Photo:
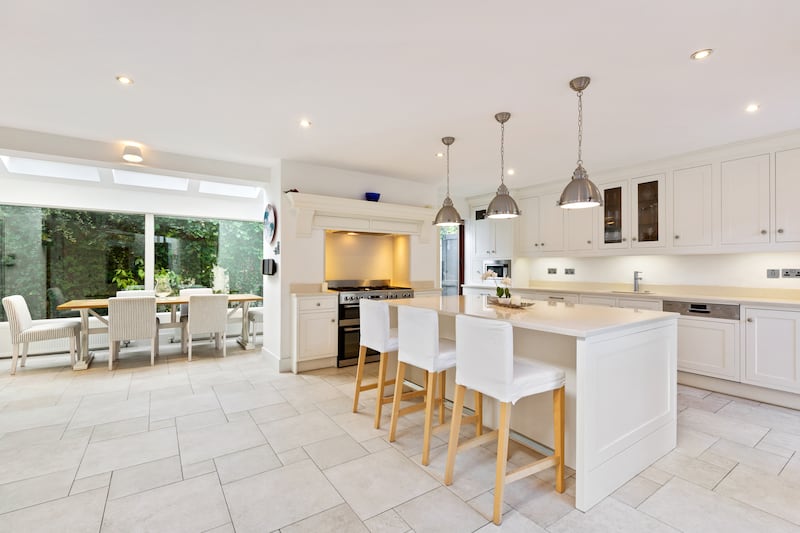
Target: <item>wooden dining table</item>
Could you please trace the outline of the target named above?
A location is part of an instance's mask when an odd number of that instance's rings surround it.
[[[100,314],[96,310],[108,308],[108,298],[94,298],[69,300],[57,306],[57,310],[76,310],[80,312],[81,323],[80,354],[73,368],[75,370],[87,370],[94,356],[89,350],[89,335],[93,333],[106,333],[108,325],[107,317]],[[247,350],[255,347],[250,341],[248,314],[250,303],[264,300],[262,296],[251,294],[228,294],[228,302],[233,305],[229,312],[230,317],[237,309],[242,308],[242,320],[241,335],[236,341]],[[181,296],[156,297],[156,305],[170,305],[171,313],[170,322],[162,324],[162,327],[168,326],[180,327],[180,318],[177,312],[178,304],[189,304],[189,295]],[[90,315],[96,318],[106,326],[93,328],[89,328],[89,319]]]

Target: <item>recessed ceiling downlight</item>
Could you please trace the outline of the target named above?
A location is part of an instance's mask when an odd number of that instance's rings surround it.
[[[696,51],[689,56],[693,60],[701,60],[705,59],[711,55],[713,51],[712,49],[703,49]]]
[[[131,85],[135,82],[134,81],[133,79],[127,76],[123,75],[119,75],[115,77],[117,78],[116,79],[120,84],[125,85]]]
[[[745,108],[746,112],[750,113],[754,113],[758,111],[760,109],[760,105],[756,103],[751,103]]]
[[[300,127],[306,129],[311,127],[312,126],[312,122],[310,120],[306,119],[302,119],[299,123]]]
[[[142,152],[140,147],[133,145],[126,145],[123,150],[122,159],[130,163],[139,163],[143,162],[143,157]]]

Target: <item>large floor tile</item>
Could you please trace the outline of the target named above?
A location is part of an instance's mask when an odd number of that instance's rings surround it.
[[[170,398],[155,400],[151,400],[150,415],[151,420],[157,420],[182,416],[190,414],[213,410],[220,408],[216,394],[212,391],[199,394],[193,394],[175,398]]]
[[[323,470],[336,465],[367,455],[368,452],[357,442],[348,435],[345,434],[304,446],[305,450],[315,463]]]
[[[289,525],[341,504],[342,498],[327,479],[311,461],[302,462],[283,467],[227,484],[224,488],[234,526],[238,533],[272,531]]]
[[[721,533],[748,533],[758,531],[774,533],[797,531],[797,527],[781,519],[752,507],[678,478],[673,478],[640,506],[639,510],[684,532]]]
[[[343,532],[352,533],[370,533],[367,528],[346,503],[340,505],[285,527],[281,527],[281,533],[339,533]]]
[[[287,402],[284,402],[250,410],[250,415],[257,424],[261,424],[270,422],[284,418],[295,416],[300,412]]]
[[[96,442],[143,432],[148,431],[149,427],[147,415],[142,417],[125,419],[119,421],[96,425],[92,431],[91,442]]]
[[[160,430],[92,443],[87,448],[76,477],[81,478],[105,472],[145,463],[179,454],[175,428],[166,428]]]
[[[733,442],[721,439],[700,456],[700,458],[712,462],[706,457],[712,454],[723,457],[732,461],[752,467],[773,475],[779,474],[789,460],[786,457],[766,451],[746,446]]]
[[[108,501],[103,519],[103,532],[157,531],[186,532],[205,531],[228,523],[230,519],[222,490],[216,475],[210,474],[117,499]]]
[[[189,465],[231,453],[265,444],[266,440],[256,424],[249,419],[184,431],[179,429],[178,434],[182,465]]]
[[[100,529],[106,498],[106,488],[95,490],[29,507],[5,514],[0,515],[0,531],[35,533],[52,533],[56,531],[60,533],[96,533]]]
[[[740,464],[714,489],[719,493],[782,518],[800,526],[800,508],[797,504],[800,499],[800,486],[793,483],[781,477],[766,475],[760,471]]]
[[[364,521],[364,523],[371,533],[406,533],[412,531],[409,526],[395,510],[391,509]]]
[[[513,510],[503,514],[502,520],[502,524],[498,526],[491,522],[476,531],[476,533],[492,533],[496,532],[511,533],[548,533],[546,530],[523,515]]]
[[[768,426],[745,421],[727,415],[726,412],[735,404],[730,404],[717,413],[713,413],[692,408],[688,408],[678,414],[678,425],[720,437],[749,446],[754,446],[770,431]]]
[[[259,388],[261,389],[251,390],[228,392],[217,392],[217,396],[222,407],[226,413],[239,412],[275,404],[283,403],[285,401],[283,396],[272,388]]]
[[[486,524],[487,520],[465,502],[450,491],[445,487],[440,487],[396,507],[396,511],[413,529],[417,533],[437,533],[444,530],[454,533],[459,532],[472,532]]]
[[[108,498],[115,499],[180,481],[182,477],[182,471],[179,456],[175,456],[121,469],[114,471],[109,489]]]
[[[545,481],[535,476],[530,476],[505,485],[504,500],[519,512],[542,527],[548,527],[573,511],[575,503],[574,497],[566,493],[560,494],[555,490],[555,484],[549,481]]]
[[[642,476],[636,476],[614,492],[613,497],[630,506],[636,508],[643,502],[659,489],[662,485]]]
[[[221,482],[224,484],[280,467],[282,463],[271,448],[265,444],[264,445],[236,452],[218,457],[214,460]]]
[[[687,455],[678,450],[674,450],[653,464],[654,467],[692,482],[704,488],[711,489],[719,483],[735,465],[735,463],[730,463],[724,466],[717,464],[713,464]]]
[[[70,402],[72,403],[6,412],[0,412],[0,433],[7,433],[46,426],[50,426],[68,423],[72,417],[78,406],[77,402]]]
[[[146,417],[149,413],[149,398],[138,397],[137,399],[129,400],[107,402],[99,401],[86,401],[82,402],[69,424],[68,429],[105,424],[113,422],[126,420],[139,417]]]
[[[765,405],[759,405],[745,404],[738,402],[732,402],[720,410],[719,414],[752,424],[770,427],[781,428],[782,431],[798,435],[800,435],[800,412],[794,410]]]
[[[552,533],[606,533],[610,531],[636,533],[644,532],[669,533],[677,533],[678,530],[612,498],[607,498],[585,513],[574,510],[546,529]]]
[[[336,488],[362,520],[374,516],[440,486],[438,482],[410,460],[394,449],[388,449],[328,469],[325,473]]]
[[[75,473],[74,468],[0,485],[0,514],[60,498],[66,497],[70,492]]]
[[[0,454],[0,484],[12,482],[65,470],[77,470],[88,444],[89,434],[64,440],[47,441],[37,444],[30,444],[14,448],[5,449]]]
[[[259,426],[268,440],[271,447],[277,452],[282,452],[343,434],[343,430],[326,415],[318,410],[293,417],[272,421]]]

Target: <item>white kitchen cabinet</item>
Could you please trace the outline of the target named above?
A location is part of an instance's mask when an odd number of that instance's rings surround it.
[[[797,211],[797,200],[800,196],[800,149],[778,151],[775,156],[775,242],[779,243],[786,242],[800,242],[800,218]]]
[[[486,207],[482,206],[474,209],[472,221],[474,240],[474,256],[486,257],[512,258],[514,250],[514,231],[512,219],[491,219],[485,217]]]
[[[632,201],[631,210],[631,229],[632,233],[630,239],[632,248],[644,248],[664,246],[665,240],[664,236],[665,206],[665,174],[657,174],[632,179],[630,188]]]
[[[549,194],[538,196],[521,198],[518,204],[522,213],[519,219],[517,245],[518,252],[522,254],[549,252],[558,252],[564,250],[564,210],[556,205],[560,194]]]
[[[745,360],[743,382],[796,393],[800,391],[800,310],[756,308],[745,308]]]
[[[678,321],[678,370],[734,381],[740,381],[739,328],[739,321],[681,316]]]
[[[579,295],[567,293],[547,293],[535,292],[533,293],[529,293],[523,297],[523,298],[554,303],[558,303],[577,304],[579,301]]]
[[[294,310],[293,333],[294,346],[293,355],[293,371],[296,372],[329,366],[336,366],[338,343],[337,312],[338,295],[293,295]]]
[[[629,248],[628,236],[630,220],[628,190],[628,181],[622,181],[605,184],[600,186],[605,204],[598,211],[600,216],[598,245],[598,249],[618,249]]]
[[[721,162],[721,245],[770,243],[770,154],[755,156]]]
[[[618,297],[617,300],[617,307],[661,311],[662,309],[662,302],[658,300],[643,298]]]
[[[571,209],[565,210],[567,243],[567,249],[570,251],[589,251],[594,249],[594,245],[593,241],[595,233],[594,224],[597,217],[596,208],[587,208],[583,209]]]
[[[672,177],[672,246],[677,247],[689,247],[708,246],[712,245],[712,180],[711,165],[703,165],[674,171]]]

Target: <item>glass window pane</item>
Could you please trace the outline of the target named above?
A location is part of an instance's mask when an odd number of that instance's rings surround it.
[[[263,253],[263,226],[260,222],[162,217],[156,215],[154,219],[155,229],[155,276],[164,275],[169,277],[173,292],[185,287],[210,287],[219,292],[262,294],[261,258]]]
[[[57,305],[71,299],[112,296],[119,289],[143,284],[144,232],[144,216],[115,213],[12,206],[0,206],[0,291],[1,295],[20,294],[25,298],[34,319],[73,316],[76,312],[62,312],[55,309]]]

